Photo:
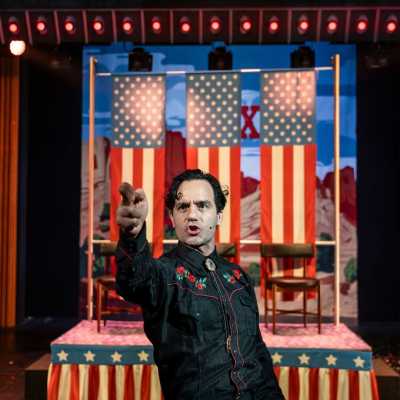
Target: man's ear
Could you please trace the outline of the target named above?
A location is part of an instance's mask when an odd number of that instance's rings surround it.
[[[169,217],[170,218],[173,228],[175,228],[175,223],[173,215],[173,211],[172,213],[170,210],[168,211]]]
[[[220,213],[217,213],[217,225],[220,225],[222,222],[223,216],[222,212],[218,212]]]

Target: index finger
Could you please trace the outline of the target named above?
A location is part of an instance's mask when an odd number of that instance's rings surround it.
[[[125,205],[129,205],[134,202],[135,198],[135,193],[134,189],[132,185],[126,182],[122,182],[119,188],[119,192],[122,197],[122,204]]]

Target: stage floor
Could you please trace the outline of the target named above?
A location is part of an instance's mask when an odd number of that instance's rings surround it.
[[[267,328],[263,322],[260,326],[263,339],[270,351],[274,365],[317,368],[333,368],[363,370],[371,370],[372,352],[370,346],[343,324],[336,327],[332,324],[322,324],[322,334],[318,335],[316,324],[310,324],[305,328],[299,324],[277,324],[277,334],[273,335],[270,328]],[[108,321],[106,326],[101,328],[101,333],[97,332],[97,322],[84,320],[51,343],[52,363],[84,364],[123,364],[153,364],[152,346],[144,334],[142,322],[124,321]]]

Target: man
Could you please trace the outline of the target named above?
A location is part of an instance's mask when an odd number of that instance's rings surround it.
[[[135,190],[128,184],[122,184],[120,191],[124,199],[117,211],[117,221],[122,229],[117,251],[117,285],[119,294],[129,301],[140,304],[143,308],[144,330],[154,347],[154,360],[158,367],[163,394],[166,400],[284,399],[275,378],[269,353],[261,337],[256,297],[247,275],[238,265],[233,264],[218,256],[215,249],[215,230],[222,220],[222,212],[226,202],[225,194],[216,178],[199,170],[188,170],[174,178],[166,198],[166,205],[179,242],[176,248],[157,259],[151,257],[145,234],[145,222],[148,206],[145,194],[141,189]]]

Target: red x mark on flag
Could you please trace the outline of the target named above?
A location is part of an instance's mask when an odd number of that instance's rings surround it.
[[[259,105],[254,105],[250,107],[246,106],[242,106],[241,109],[241,113],[244,119],[244,126],[242,127],[241,134],[241,138],[243,139],[250,138],[252,139],[259,138],[259,133],[256,129],[253,123],[253,119],[255,115],[259,110]],[[250,129],[250,133],[248,137],[246,133],[247,129]],[[250,114],[249,112],[250,109]]]

